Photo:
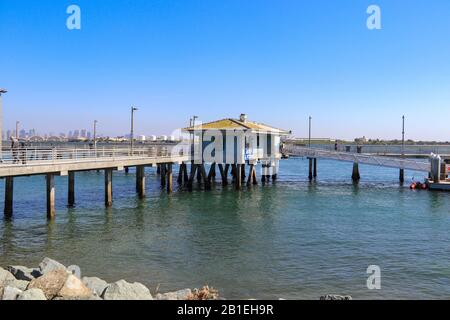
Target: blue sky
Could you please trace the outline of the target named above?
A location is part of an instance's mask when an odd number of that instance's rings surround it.
[[[314,137],[351,138],[359,136],[390,138],[401,138],[401,115],[407,115],[407,138],[450,140],[450,0],[413,1],[399,0],[340,0],[289,1],[277,0],[78,0],[44,0],[38,1],[0,0],[0,86],[10,90],[4,97],[4,128],[13,128],[16,120],[20,120],[23,127],[36,129],[41,132],[64,132],[76,128],[90,128],[94,119],[99,120],[99,131],[105,134],[123,134],[129,130],[129,107],[133,104],[141,107],[136,116],[136,131],[141,134],[170,134],[173,129],[186,125],[193,113],[205,121],[247,113],[250,119],[292,130],[296,136],[306,137],[308,116],[313,116]],[[368,30],[366,26],[366,8],[372,4],[380,5],[382,12],[382,30]],[[70,31],[66,27],[66,8],[72,4],[80,5],[82,29]]]

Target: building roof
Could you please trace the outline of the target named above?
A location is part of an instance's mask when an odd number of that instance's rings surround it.
[[[247,120],[243,121],[237,119],[227,118],[221,120],[205,123],[192,127],[184,128],[183,131],[211,130],[249,130],[257,132],[270,133],[277,133],[281,135],[288,135],[292,132],[274,127],[268,125]]]

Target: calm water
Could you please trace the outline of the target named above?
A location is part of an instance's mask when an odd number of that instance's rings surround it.
[[[300,159],[282,160],[280,177],[277,183],[238,192],[218,186],[213,191],[175,192],[169,196],[160,191],[155,169],[147,169],[147,200],[139,201],[135,194],[134,174],[114,173],[114,208],[107,210],[103,207],[103,174],[94,172],[77,174],[76,208],[68,209],[65,205],[67,201],[66,177],[57,178],[57,217],[55,222],[47,222],[45,216],[45,181],[43,177],[20,178],[15,181],[15,215],[13,220],[0,219],[0,265],[16,264],[35,266],[46,255],[67,264],[78,264],[84,275],[95,275],[110,281],[121,279],[144,282],[153,291],[159,285],[161,291],[200,286],[207,284],[217,287],[225,298],[300,298],[315,299],[326,293],[350,294],[355,298],[450,298],[450,194],[413,191],[398,185],[398,170],[361,166],[362,182],[356,187],[350,182],[351,164],[319,160],[319,179],[312,185],[307,180],[307,161]],[[369,291],[366,286],[366,268],[374,263],[382,269],[382,290]],[[423,173],[407,172],[407,180],[423,177]]]

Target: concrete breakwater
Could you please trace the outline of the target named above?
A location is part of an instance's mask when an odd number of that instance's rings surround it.
[[[97,277],[82,277],[81,279],[72,271],[67,268],[62,264],[49,258],[44,258],[37,268],[30,268],[22,266],[8,266],[4,269],[0,267],[0,300],[214,300],[219,298],[218,292],[212,288],[206,286],[201,289],[185,289],[177,291],[165,293],[151,292],[147,287],[138,282],[132,283],[122,280],[113,283],[109,283]]]

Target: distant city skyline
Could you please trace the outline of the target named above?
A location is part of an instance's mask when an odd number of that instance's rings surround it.
[[[411,2],[379,0],[329,1],[247,1],[233,0],[216,2],[119,0],[107,2],[80,0],[76,3],[81,9],[81,30],[69,30],[66,25],[68,1],[45,0],[37,2],[2,0],[0,4],[0,28],[2,32],[0,58],[2,62],[0,85],[9,91],[3,97],[3,128],[13,128],[17,119],[25,126],[41,132],[68,132],[67,128],[85,128],[92,132],[93,121],[98,119],[98,130],[109,137],[129,133],[131,105],[139,106],[135,119],[136,134],[171,135],[174,129],[186,127],[192,114],[205,122],[247,114],[250,119],[292,131],[296,137],[308,136],[308,117],[313,116],[312,136],[351,140],[355,137],[401,139],[401,116],[406,115],[406,139],[449,141],[448,127],[450,95],[450,44],[448,40],[450,1]],[[366,24],[368,18],[367,9],[373,3],[381,8],[382,30],[369,30]]]

